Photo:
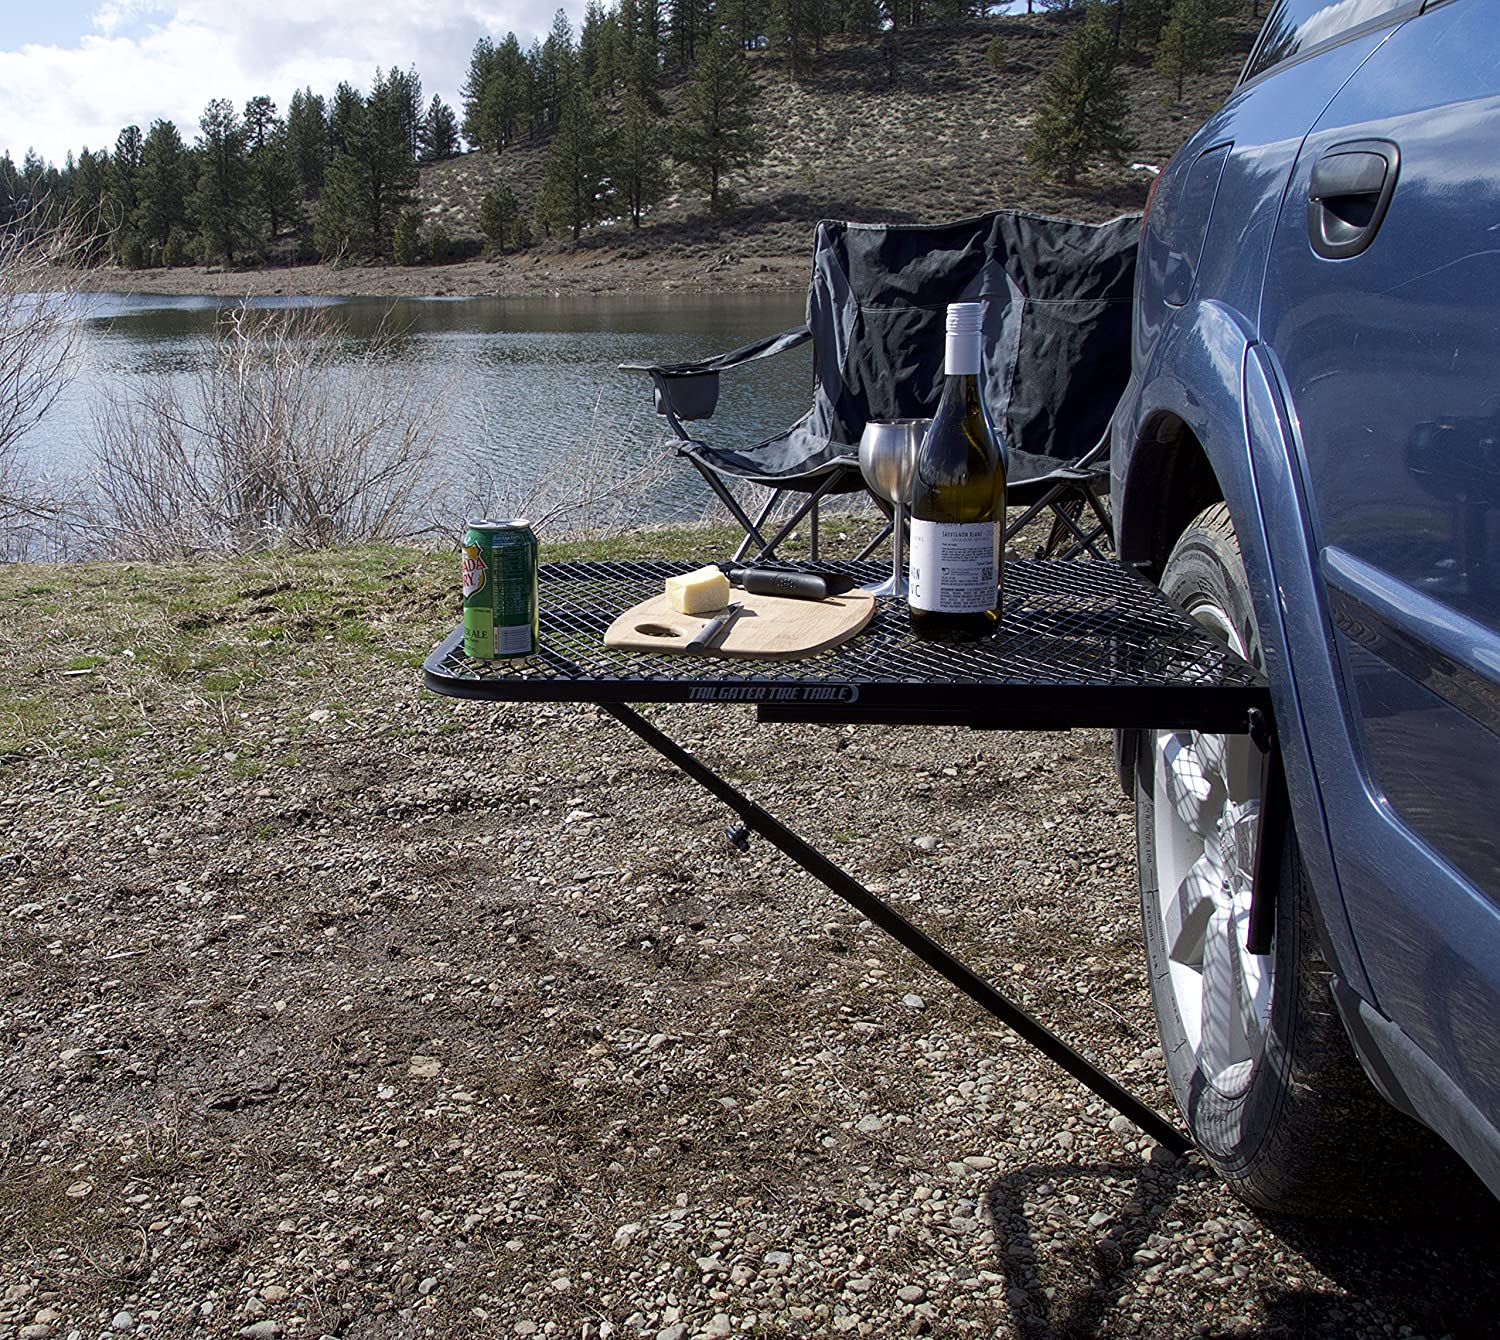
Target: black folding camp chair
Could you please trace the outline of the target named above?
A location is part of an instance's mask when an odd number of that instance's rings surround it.
[[[862,489],[857,447],[866,422],[931,415],[942,385],[945,308],[951,301],[983,302],[984,395],[1008,450],[1007,506],[1024,509],[1007,527],[1007,541],[1047,509],[1055,518],[1045,552],[1097,555],[1114,543],[1107,510],[1108,424],[1128,378],[1130,310],[1140,219],[1131,215],[1098,225],[1005,211],[940,226],[822,222],[817,229],[805,325],[722,355],[693,362],[621,367],[651,376],[657,407],[678,438],[678,452],[694,465],[746,532],[735,559],[766,558],[808,516],[812,553],[816,558],[818,505],[824,497]],[[772,438],[739,450],[712,447],[692,437],[685,424],[713,416],[721,373],[801,344],[813,340],[813,405],[799,421]],[[772,494],[753,518],[733,489],[741,482],[768,487]],[[768,538],[769,523],[784,498],[802,499]],[[882,534],[860,556],[873,552]]]

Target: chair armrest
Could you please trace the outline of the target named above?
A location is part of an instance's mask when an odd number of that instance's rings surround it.
[[[682,425],[683,421],[707,419],[712,416],[717,404],[720,373],[745,363],[777,354],[811,339],[811,330],[804,326],[777,334],[729,352],[690,362],[661,365],[626,363],[619,365],[621,371],[642,373],[652,377],[656,412],[666,417],[679,439],[692,440]]]
[[[760,340],[728,352],[693,361],[658,365],[623,363],[618,366],[620,371],[657,374],[667,379],[723,372],[745,363],[778,354],[812,339],[811,329],[804,325]]]

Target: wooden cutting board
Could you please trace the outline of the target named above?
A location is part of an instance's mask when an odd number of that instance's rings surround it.
[[[707,654],[724,658],[786,660],[809,656],[849,640],[864,628],[874,612],[874,596],[859,589],[817,601],[735,591],[730,598],[745,606],[719,643]],[[673,610],[664,592],[625,611],[606,629],[604,645],[618,650],[683,653],[687,644],[718,611],[703,615],[682,615]]]

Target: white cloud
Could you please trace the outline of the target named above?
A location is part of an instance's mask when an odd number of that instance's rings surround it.
[[[342,79],[366,89],[377,66],[417,67],[427,100],[436,92],[455,105],[474,42],[513,29],[525,43],[548,28],[558,0],[296,0],[257,0],[241,5],[229,0],[103,0],[91,17],[95,30],[71,47],[30,45],[0,53],[0,149],[18,159],[29,146],[60,165],[68,150],[111,148],[120,128],[133,122],[145,130],[157,117],[173,120],[189,143],[197,135],[197,119],[210,98],[226,97],[240,107],[253,95],[267,92],[283,110],[293,90],[308,85],[327,96]],[[582,0],[567,5],[577,27]]]

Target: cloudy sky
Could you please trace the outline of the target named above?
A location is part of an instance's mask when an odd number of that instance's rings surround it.
[[[306,85],[328,95],[341,79],[367,89],[376,66],[417,67],[427,100],[436,92],[455,106],[473,45],[480,36],[514,30],[525,44],[548,29],[559,0],[0,0],[0,148],[18,161],[28,146],[60,165],[67,150],[111,148],[120,128],[133,122],[145,130],[157,117],[173,120],[191,143],[202,107],[213,97],[227,97],[240,107],[252,95],[268,93],[283,111],[293,90]],[[583,0],[565,5],[577,25]]]

